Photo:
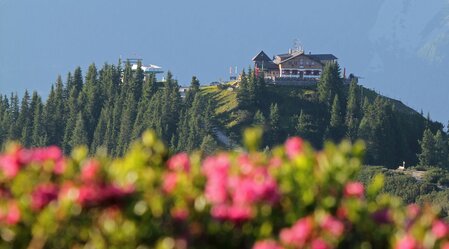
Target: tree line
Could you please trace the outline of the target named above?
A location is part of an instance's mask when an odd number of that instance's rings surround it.
[[[0,98],[0,144],[4,144],[10,140],[17,140],[27,147],[35,147],[51,145],[61,146],[65,152],[69,153],[76,145],[87,145],[92,153],[101,148],[106,149],[109,154],[118,156],[124,154],[133,140],[139,137],[144,130],[153,129],[169,146],[172,151],[191,151],[200,147],[208,151],[212,151],[219,147],[213,135],[212,130],[214,122],[213,101],[198,93],[200,82],[194,76],[192,79],[191,86],[184,99],[180,96],[178,84],[169,71],[164,82],[158,82],[153,74],[145,75],[139,63],[136,70],[132,70],[130,62],[126,62],[124,66],[120,62],[116,65],[105,64],[99,71],[95,64],[90,65],[84,77],[80,67],[76,68],[73,73],[68,73],[65,83],[59,75],[45,102],[37,92],[30,93],[26,90],[21,100],[16,93]]]

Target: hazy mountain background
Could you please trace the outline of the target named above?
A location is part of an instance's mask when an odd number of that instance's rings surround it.
[[[197,75],[203,83],[228,78],[229,66],[248,67],[251,63],[251,58],[262,49],[270,55],[287,51],[292,46],[294,38],[300,39],[306,50],[318,53],[332,53],[339,57],[341,66],[364,78],[361,83],[383,94],[400,100],[418,110],[431,113],[431,117],[445,123],[449,117],[445,109],[449,104],[448,64],[449,46],[449,2],[445,0],[373,0],[369,1],[347,0],[300,1],[296,0],[276,1],[247,0],[211,1],[203,0],[191,1],[171,0],[158,2],[138,0],[125,2],[116,0],[108,1],[71,0],[67,1],[0,0],[0,92],[5,93],[12,91],[23,92],[25,88],[36,89],[42,94],[46,93],[58,74],[64,75],[78,65],[85,67],[92,62],[102,65],[106,61],[115,63],[119,57],[143,57],[146,63],[153,63],[173,71],[180,83],[187,85],[192,75]]]

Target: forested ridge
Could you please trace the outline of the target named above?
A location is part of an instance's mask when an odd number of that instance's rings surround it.
[[[216,146],[215,141],[210,135],[213,116],[210,112],[212,107],[210,101],[198,93],[199,89],[199,82],[193,77],[191,89],[183,101],[180,96],[178,83],[172,77],[171,73],[168,73],[164,82],[157,82],[153,74],[146,77],[140,67],[134,72],[128,62],[122,69],[119,62],[118,66],[106,64],[99,71],[93,63],[84,77],[79,66],[73,73],[69,73],[65,82],[58,77],[45,102],[35,91],[31,95],[27,90],[21,99],[14,93],[1,99],[0,104],[0,143],[4,143],[9,140],[17,140],[27,147],[34,147],[50,145],[59,145],[67,154],[77,145],[87,145],[93,153],[99,148],[105,148],[110,155],[122,155],[133,140],[140,136],[145,129],[154,129],[161,138],[169,144],[171,149],[177,151],[198,149],[204,141],[204,146]]]
[[[338,64],[327,65],[316,87],[289,87],[266,84],[261,76],[250,69],[242,74],[239,82],[201,88],[199,80],[193,77],[185,97],[181,97],[178,83],[169,71],[164,82],[158,82],[153,74],[145,76],[139,66],[133,71],[130,63],[106,64],[99,70],[94,64],[90,65],[84,77],[79,66],[64,79],[58,77],[45,101],[37,92],[25,92],[21,98],[15,93],[0,97],[0,143],[4,144],[10,140],[20,141],[25,147],[35,147],[58,144],[67,154],[77,145],[87,145],[93,154],[101,147],[114,156],[123,155],[131,143],[147,129],[153,129],[165,142],[172,152],[200,149],[208,153],[232,145],[220,143],[215,131],[220,130],[239,145],[243,129],[250,126],[262,126],[265,132],[263,146],[270,147],[283,142],[289,136],[298,135],[308,140],[317,148],[321,148],[326,140],[339,141],[343,139],[355,140],[363,139],[367,146],[365,164],[395,167],[405,161],[411,165],[430,165],[445,168],[449,159],[447,135],[441,124],[399,105],[397,101],[383,97],[361,86],[354,80],[348,85],[344,84]]]

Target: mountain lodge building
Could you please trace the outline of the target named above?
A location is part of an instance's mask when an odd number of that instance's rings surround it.
[[[263,72],[265,79],[272,82],[291,81],[305,82],[310,81],[314,82],[319,79],[326,63],[336,63],[338,58],[331,54],[305,54],[303,50],[291,50],[286,54],[281,54],[274,56],[272,60],[266,53],[262,51],[253,58],[254,67],[257,74]]]

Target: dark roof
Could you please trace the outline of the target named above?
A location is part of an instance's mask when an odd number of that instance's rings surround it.
[[[252,60],[255,61],[273,61],[263,52],[265,51],[261,51],[260,53],[255,56]]]
[[[308,56],[313,59],[315,60],[324,61],[334,60],[338,59],[338,58],[331,54],[309,54],[306,56]]]

